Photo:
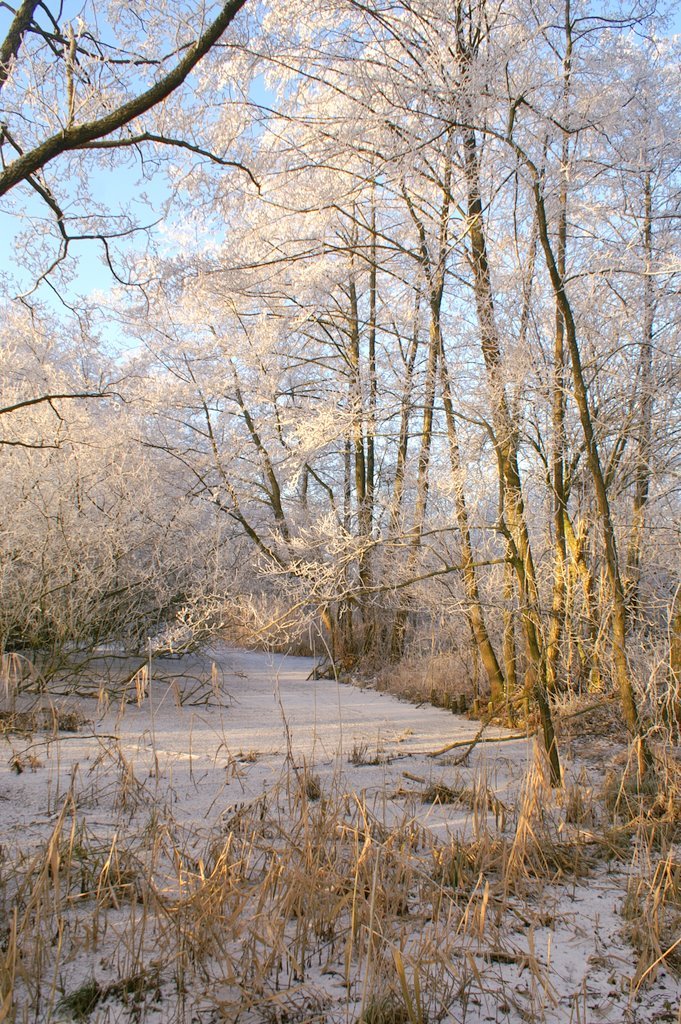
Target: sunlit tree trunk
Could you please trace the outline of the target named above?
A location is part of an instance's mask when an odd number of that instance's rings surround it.
[[[552,692],[557,688],[561,637],[564,627],[566,601],[567,553],[565,530],[565,515],[567,506],[565,482],[565,421],[566,407],[564,369],[565,358],[564,347],[565,328],[562,311],[556,300],[555,308],[554,357],[552,391],[553,456],[552,463],[554,549],[554,577],[551,616],[547,646],[547,685]],[[561,177],[556,252],[556,258],[559,272],[564,279],[566,267],[568,179],[569,167],[569,137],[565,127],[562,132],[561,155]],[[563,60],[563,119],[567,121],[572,59],[572,30],[570,0],[565,1],[565,54]]]
[[[509,710],[509,718],[514,719],[515,715],[511,701],[519,691],[517,671],[516,615],[514,606],[515,592],[515,578],[512,562],[509,556],[504,567],[504,576],[503,589],[504,599],[503,624],[503,662],[506,690],[507,705]]]
[[[454,491],[454,504],[463,564],[462,579],[467,602],[467,611],[475,644],[488,680],[492,702],[497,705],[505,694],[505,680],[487,630],[474,562],[474,556],[471,538],[468,512],[464,489],[463,470],[449,376],[441,339],[440,371],[443,402],[446,420],[450,461]]]
[[[539,235],[554,293],[563,317],[573,376],[574,395],[585,440],[588,465],[593,480],[600,526],[603,534],[605,567],[613,604],[612,631],[615,672],[625,719],[630,732],[639,742],[642,766],[650,764],[650,753],[644,741],[643,728],[627,660],[626,613],[625,594],[620,573],[614,525],[597,442],[593,424],[574,317],[551,243],[540,174],[532,167],[533,191],[538,218]]]
[[[442,184],[442,197],[435,241],[430,243],[426,227],[404,185],[401,191],[404,201],[416,229],[419,240],[418,258],[428,291],[429,331],[420,447],[418,456],[415,507],[410,531],[410,550],[406,570],[408,575],[413,572],[421,543],[427,508],[429,489],[429,470],[433,436],[433,425],[439,361],[442,347],[440,323],[447,260],[451,198],[451,160],[448,153],[445,157]],[[404,605],[397,611],[391,646],[392,657],[398,658],[403,650],[408,618],[408,607]]]
[[[235,397],[252,441],[260,460],[263,482],[263,488],[267,501],[271,508],[278,527],[284,540],[288,541],[290,537],[289,529],[283,507],[281,489],[273,463],[267,448],[263,442],[260,433],[242,392],[236,367],[232,364]]]
[[[472,129],[463,132],[464,163],[468,198],[468,232],[474,291],[484,360],[493,407],[492,418],[500,467],[503,502],[502,516],[506,525],[521,601],[521,618],[527,653],[526,689],[535,698],[540,714],[545,746],[550,765],[552,783],[559,786],[561,780],[560,762],[548,696],[547,665],[541,627],[541,618],[536,574],[527,527],[518,462],[518,445],[517,432],[507,400],[502,372],[502,352],[495,319],[494,303],[484,229],[476,136]]]
[[[640,563],[651,477],[653,390],[653,334],[655,310],[655,301],[652,271],[653,246],[651,174],[649,170],[645,173],[644,188],[644,213],[643,238],[645,255],[642,338],[638,368],[640,403],[636,458],[632,524],[627,555],[627,578],[628,596],[632,613],[636,614],[639,603]]]
[[[349,371],[349,396],[351,415],[352,453],[354,468],[353,476],[357,518],[357,536],[360,542],[357,570],[360,584],[359,599],[360,612],[365,631],[364,646],[371,643],[373,633],[372,610],[365,604],[364,595],[371,583],[369,556],[367,544],[370,538],[373,515],[373,421],[375,417],[371,404],[375,399],[375,386],[368,382],[368,395],[369,409],[365,410],[365,392],[367,388],[364,361],[362,357],[362,334],[357,286],[353,267],[348,285],[347,356]],[[348,605],[344,612],[346,623],[344,634],[348,644],[354,644],[354,632],[352,624],[352,606]],[[375,334],[372,353],[370,341],[369,377],[371,373],[372,357],[375,364]],[[360,652],[348,649],[345,656],[354,659]]]
[[[581,583],[584,614],[586,621],[586,634],[587,645],[585,650],[580,637],[579,650],[582,674],[587,679],[591,690],[599,690],[602,684],[601,669],[601,657],[599,641],[599,627],[600,615],[593,575],[587,559],[586,548],[587,531],[584,519],[578,520],[576,530],[566,511],[564,518],[565,538],[571,561],[572,571]]]
[[[377,329],[377,286],[378,268],[377,264],[375,196],[372,192],[369,252],[370,263],[369,272],[369,321],[368,326],[366,442],[364,511],[362,526],[367,541],[371,538],[373,529],[376,480],[375,445],[377,421],[378,387],[376,353]],[[377,628],[375,609],[371,603],[363,601],[361,606],[364,628],[363,651],[366,656],[371,653],[376,642]],[[363,588],[368,591],[373,581],[370,548],[368,547],[360,554],[359,577]]]

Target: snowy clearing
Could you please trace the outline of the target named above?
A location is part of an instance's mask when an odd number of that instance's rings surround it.
[[[678,956],[654,963],[678,938],[679,857],[637,833],[597,830],[594,788],[603,782],[602,765],[566,760],[566,790],[551,792],[532,738],[478,744],[466,759],[464,746],[436,759],[428,754],[456,740],[474,740],[480,724],[427,705],[418,707],[370,690],[310,678],[311,660],[216,648],[204,656],[155,663],[108,703],[103,692],[56,699],[55,706],[84,716],[79,731],[3,735],[5,769],[0,777],[3,959],[0,966],[2,997],[13,992],[16,1021],[224,1021],[365,1021],[369,1024],[423,1024],[427,1021],[575,1024],[681,1022]]]

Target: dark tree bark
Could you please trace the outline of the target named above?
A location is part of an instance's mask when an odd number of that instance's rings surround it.
[[[20,154],[0,172],[0,197],[18,184],[31,178],[59,155],[73,150],[84,149],[94,142],[107,138],[159,104],[180,87],[198,64],[220,38],[247,0],[229,0],[197,40],[193,43],[171,71],[164,75],[149,88],[103,116],[92,121],[72,125],[46,139],[33,148]],[[23,39],[31,24],[37,5],[28,1],[22,4],[13,21],[8,35],[0,48],[0,86],[6,80],[9,64],[18,53]]]

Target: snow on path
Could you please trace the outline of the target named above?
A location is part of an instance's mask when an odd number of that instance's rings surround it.
[[[147,786],[172,787],[174,817],[190,827],[209,827],[236,805],[256,798],[281,778],[289,751],[295,765],[317,773],[323,786],[336,777],[349,792],[365,793],[390,818],[404,815],[404,796],[415,791],[414,814],[436,831],[465,827],[471,812],[456,806],[423,805],[415,801],[422,786],[403,778],[404,770],[432,781],[452,782],[454,770],[425,755],[455,740],[473,739],[480,724],[431,705],[416,706],[387,694],[326,680],[312,680],[313,659],[236,650],[221,646],[209,650],[203,659],[189,658],[153,663],[148,695],[138,704],[133,686],[125,702],[115,697],[104,716],[94,697],[70,698],[65,702],[81,711],[90,722],[77,734],[60,734],[59,745],[36,734],[31,740],[11,736],[8,762],[17,755],[27,768],[21,775],[0,774],[0,823],[6,836],[25,842],[25,829],[35,828],[37,841],[72,782],[85,803],[89,784],[93,791],[120,752],[135,779]],[[483,764],[491,787],[501,795],[515,784],[533,755],[533,741],[520,740],[477,747],[471,758],[471,771]],[[225,699],[221,706],[202,702],[210,687],[203,688],[201,701],[178,704],[180,690],[191,693],[199,671],[209,678],[214,663]],[[390,812],[385,799],[393,792],[403,799]],[[379,764],[350,764],[353,752]]]
[[[126,698],[114,697],[105,715],[96,697],[69,697],[62,702],[83,712],[89,722],[78,734],[4,736],[0,744],[7,769],[0,771],[0,831],[2,849],[9,862],[20,862],[47,841],[71,788],[79,819],[105,850],[122,828],[133,836],[161,826],[169,814],[186,834],[187,853],[199,855],[206,838],[228,824],[234,812],[279,784],[291,766],[318,775],[323,791],[333,785],[364,797],[369,808],[388,822],[413,817],[443,839],[452,833],[470,832],[472,812],[460,804],[424,804],[419,797],[424,785],[403,775],[467,787],[477,773],[504,802],[514,803],[526,768],[535,757],[533,739],[477,745],[465,767],[426,755],[452,741],[473,739],[480,724],[427,705],[417,707],[387,694],[311,678],[312,660],[214,647],[205,657],[153,663],[150,688],[140,703],[133,685]],[[632,998],[628,988],[638,958],[622,937],[623,922],[618,910],[626,888],[627,867],[605,868],[581,884],[575,879],[545,891],[552,904],[544,926],[533,926],[534,946],[553,989],[539,1018],[547,1024],[678,1024],[680,984],[662,970],[653,984]],[[499,963],[497,982],[477,1009],[470,1007],[465,1019],[472,1024],[501,1019],[520,1024],[520,1016],[503,1009],[502,991],[526,998],[527,973],[521,963]],[[74,963],[72,986],[91,969]],[[379,764],[351,764],[353,752]],[[161,1006],[154,1021],[168,1024]],[[18,774],[10,770],[14,758],[24,769]],[[101,1019],[119,1021],[105,1009]],[[215,702],[219,682],[224,700]],[[513,937],[522,953],[524,938]],[[216,692],[210,685],[212,663]]]
[[[311,679],[313,659],[220,648],[208,653],[221,670],[223,687],[231,698],[228,708],[178,708],[173,705],[172,686],[152,683],[150,699],[127,709],[118,729],[125,747],[143,762],[143,751],[178,763],[191,761],[192,776],[204,770],[206,786],[217,765],[222,774],[225,762],[237,760],[243,769],[231,792],[243,799],[255,797],[280,777],[288,752],[297,767],[306,766],[325,782],[340,774],[347,789],[385,798],[386,793],[404,786],[403,770],[434,780],[453,775],[426,754],[456,740],[472,740],[480,728],[479,723],[429,705],[417,706],[388,694],[324,679]],[[472,765],[486,764],[491,786],[502,792],[515,782],[533,756],[533,741],[520,740],[476,749]],[[423,809],[418,817],[429,817],[429,826],[440,828],[452,819],[463,825],[470,815],[450,806]],[[381,762],[373,765],[355,765],[348,762],[353,752]]]

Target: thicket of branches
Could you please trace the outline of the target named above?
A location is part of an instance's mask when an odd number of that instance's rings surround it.
[[[107,149],[111,159],[171,157],[175,250],[128,263],[137,286],[113,311],[138,347],[107,371],[94,349],[85,367],[79,347],[60,342],[64,365],[41,356],[45,330],[34,317],[8,333],[31,357],[24,371],[12,357],[5,408],[33,395],[99,393],[100,399],[43,400],[3,415],[3,645],[99,642],[158,631],[183,617],[216,629],[237,612],[263,640],[280,642],[317,620],[338,666],[395,662],[421,646],[456,650],[496,705],[537,705],[556,781],[560,770],[552,739],[551,705],[557,693],[615,688],[645,760],[650,717],[674,723],[679,697],[679,135],[678,44],[662,34],[653,13],[578,3],[493,0],[447,4],[421,0],[407,5],[327,3],[247,9],[193,71],[192,88],[152,107],[156,127],[113,125]],[[75,118],[85,39],[70,28],[53,48],[68,71],[57,100]],[[67,247],[54,187],[33,172],[21,185],[42,191],[62,255]],[[172,114],[178,129],[161,138]]]

